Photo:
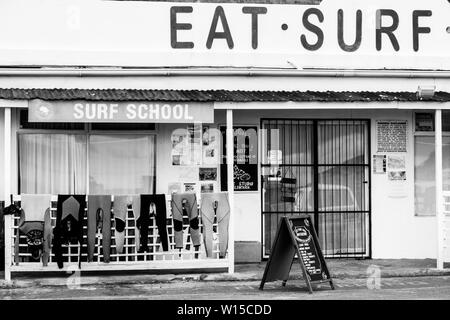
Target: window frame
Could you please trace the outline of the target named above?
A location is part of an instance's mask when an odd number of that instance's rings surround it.
[[[419,113],[428,113],[432,114],[433,118],[433,122],[434,120],[434,112],[423,110],[425,111],[414,111],[413,114],[413,150],[414,172],[414,203],[416,198],[415,194],[416,192],[415,186],[416,182],[416,165],[415,161],[416,141],[416,137],[435,137],[435,131],[416,131],[416,125],[415,127],[416,118],[416,114]],[[414,217],[431,218],[436,217],[436,212],[432,215],[423,214],[416,212],[416,207],[414,204]],[[450,131],[442,131],[442,137],[450,137]],[[434,126],[435,128],[435,123]]]
[[[154,190],[157,190],[157,149],[158,144],[157,141],[158,137],[157,132],[159,125],[155,124],[155,130],[134,130],[136,131],[129,130],[125,131],[121,130],[91,130],[91,123],[85,123],[83,130],[73,129],[75,130],[45,129],[24,129],[20,128],[20,123],[19,123],[16,131],[17,151],[17,173],[18,171],[17,180],[18,192],[21,193],[21,185],[20,180],[21,176],[20,167],[20,151],[19,144],[21,135],[30,134],[52,134],[81,135],[85,136],[86,144],[86,194],[89,194],[90,189],[89,186],[89,167],[90,137],[93,135],[138,135],[153,136],[154,142],[154,154],[153,154],[155,166],[154,167]]]

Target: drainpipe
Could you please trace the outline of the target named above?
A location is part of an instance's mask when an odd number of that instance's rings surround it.
[[[174,68],[170,69],[124,69],[120,68],[116,69],[103,69],[99,68],[85,69],[72,69],[30,68],[26,69],[18,68],[16,69],[0,69],[0,76],[37,76],[60,77],[98,77],[115,76],[122,77],[127,76],[131,77],[148,76],[249,76],[256,77],[260,76],[277,77],[366,77],[370,78],[375,77],[406,78],[441,78],[450,79],[450,71],[435,71],[379,70],[339,70],[305,69],[247,69],[243,70],[229,69],[178,69]]]

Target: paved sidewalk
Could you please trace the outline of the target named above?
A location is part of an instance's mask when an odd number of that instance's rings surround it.
[[[145,284],[164,283],[180,281],[257,281],[261,280],[265,266],[265,262],[254,264],[237,264],[235,270],[235,274],[221,273],[191,273],[163,274],[133,273],[127,272],[102,274],[98,273],[89,273],[81,271],[80,285],[109,285],[132,284]],[[380,268],[381,278],[404,277],[437,276],[450,275],[450,264],[446,264],[446,269],[442,270],[435,269],[436,261],[432,259],[415,260],[413,259],[398,259],[394,260],[386,259],[373,259],[369,260],[328,260],[327,263],[332,277],[338,279],[356,279],[367,278],[370,266],[376,266]],[[64,272],[55,275],[26,273],[27,274],[13,274],[13,280],[10,284],[4,281],[4,273],[0,271],[0,289],[5,288],[20,288],[46,286],[66,286],[70,275]],[[290,275],[290,279],[302,279],[301,268],[298,263],[294,263]]]

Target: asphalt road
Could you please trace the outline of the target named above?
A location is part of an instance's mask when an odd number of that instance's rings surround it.
[[[280,282],[267,283],[263,291],[259,291],[259,282],[254,281],[248,282],[222,282],[198,281],[151,284],[90,285],[84,285],[80,287],[54,286],[49,286],[7,289],[0,289],[0,299],[39,299],[47,300],[70,299],[125,299],[140,300],[145,299],[162,300],[185,299],[189,300],[218,299],[251,300],[272,299],[276,300],[343,299],[450,299],[450,277],[446,276],[432,276],[434,277],[392,278],[381,279],[377,288],[376,283],[369,283],[369,287],[366,279],[335,279],[336,290],[331,290],[328,284],[323,284],[315,290],[314,294],[309,294],[303,281],[297,280],[288,282],[286,287],[282,287]]]

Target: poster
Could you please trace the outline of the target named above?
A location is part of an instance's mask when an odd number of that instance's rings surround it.
[[[172,148],[171,157],[173,166],[197,166],[201,164],[202,156],[202,126],[198,124],[190,125],[185,129],[181,128],[174,131],[171,136]]]
[[[258,191],[258,145],[257,126],[253,125],[240,125],[233,127],[235,140],[234,149],[234,164],[233,168],[234,176],[234,191]],[[220,167],[220,173],[221,191],[227,191],[227,174],[226,143],[226,127],[222,126],[220,130],[222,134],[222,141],[223,141],[221,157],[222,161]]]
[[[373,155],[373,173],[376,174],[382,174],[386,173],[386,155]]]
[[[196,183],[191,182],[187,182],[183,184],[184,186],[184,192],[196,192]]]
[[[181,183],[177,182],[170,182],[172,183],[168,183],[168,194],[171,195],[173,193],[181,193],[182,189]]]
[[[406,148],[407,142],[407,120],[378,120],[377,123],[377,152],[407,152]]]
[[[389,180],[394,181],[402,181],[406,180],[406,171],[389,171],[388,175],[389,179]]]
[[[199,168],[199,180],[202,181],[216,181],[217,179],[217,168]]]
[[[214,191],[214,184],[212,183],[202,183],[201,186],[201,193],[213,193]]]
[[[404,170],[406,169],[405,162],[405,156],[401,155],[390,155],[389,154],[387,164],[388,162],[388,169],[391,170]]]
[[[198,167],[188,166],[184,166],[186,167],[181,167],[177,168],[178,172],[179,181],[193,181],[197,180],[199,171]]]

